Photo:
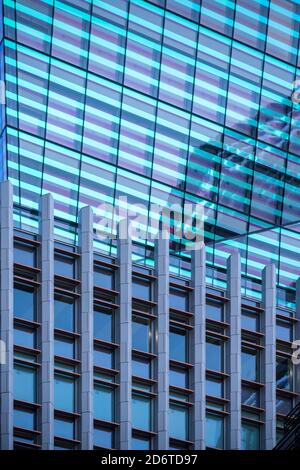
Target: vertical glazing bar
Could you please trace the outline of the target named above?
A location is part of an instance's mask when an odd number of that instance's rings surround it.
[[[194,326],[192,342],[192,350],[194,367],[193,374],[194,405],[193,416],[193,432],[195,444],[195,450],[205,450],[205,425],[206,403],[206,388],[205,384],[206,380],[206,280],[205,276],[206,270],[206,258],[205,245],[199,250],[192,251],[192,284],[193,290],[192,295],[192,310],[194,314]]]
[[[132,400],[131,396],[132,390],[132,307],[132,243],[129,236],[125,237],[122,229],[120,229],[120,235],[118,239],[119,275],[119,282],[120,304],[119,314],[120,318],[119,332],[120,346],[120,438],[120,450],[131,450],[132,432],[131,406]],[[124,222],[121,220],[120,225]]]
[[[240,254],[237,250],[229,257],[227,265],[227,274],[228,290],[227,294],[229,299],[229,303],[228,320],[230,324],[230,341],[228,351],[228,360],[230,379],[230,412],[229,427],[230,431],[229,436],[229,449],[240,449],[241,445],[241,267]]]
[[[263,355],[263,361],[262,365],[263,369],[263,376],[265,385],[264,392],[265,424],[264,429],[263,442],[265,450],[271,450],[276,444],[276,272],[275,265],[272,264],[265,267],[263,271],[263,305],[264,311],[263,332],[265,336],[265,349]]]
[[[0,299],[1,315],[0,321],[1,331],[1,362],[0,360],[1,374],[0,387],[1,413],[0,417],[1,423],[1,444],[0,448],[3,450],[11,450],[13,447],[13,189],[10,181],[0,182],[0,271],[0,285],[1,295]]]
[[[81,380],[81,435],[82,449],[90,451],[93,447],[93,213],[91,207],[84,207],[80,210],[79,217],[79,239],[80,255],[81,303],[81,313],[80,317],[81,327],[81,359],[82,363]]]
[[[157,407],[158,417],[157,415],[158,450],[165,450],[169,448],[169,427],[168,423],[169,403],[169,238],[163,239],[159,238],[156,242],[155,249],[155,265],[157,280],[157,314],[158,318],[157,323],[157,351],[158,357],[157,362],[158,386]]]
[[[41,248],[41,308],[40,312],[41,330],[41,335],[42,339],[41,344],[41,370],[40,379],[41,401],[42,406],[41,413],[42,450],[52,450],[54,446],[54,203],[52,195],[47,194],[41,197],[40,206],[40,226]]]

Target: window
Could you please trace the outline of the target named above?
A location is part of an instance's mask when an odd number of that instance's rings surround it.
[[[216,448],[223,449],[224,445],[224,418],[219,415],[211,413],[207,413],[206,418],[206,447]]]
[[[132,348],[135,349],[147,352],[150,352],[150,338],[151,340],[150,322],[147,320],[134,317],[132,323]]]
[[[24,409],[19,408],[15,408],[14,411],[13,425],[17,427],[21,427],[21,428],[33,430],[36,429],[36,411],[33,409],[28,408]]]
[[[259,331],[259,317],[257,313],[247,310],[243,309],[242,311],[241,324],[242,328],[245,329],[252,331]]]
[[[20,364],[14,366],[14,377],[13,381],[14,389],[14,398],[17,400],[29,402],[36,403],[37,399],[37,392],[36,381],[37,379],[36,374],[36,370],[34,367],[25,365],[18,365]]]
[[[186,331],[183,329],[175,328],[171,328],[170,333],[169,339],[170,343],[169,348],[170,346],[170,359],[172,360],[176,360],[182,362],[188,362],[187,340]]]
[[[36,321],[36,293],[34,287],[16,284],[14,288],[14,316],[31,321]]]
[[[146,300],[151,300],[151,284],[149,281],[140,279],[136,277],[133,277],[132,284],[132,297],[135,298]]]
[[[63,418],[55,418],[54,423],[54,432],[55,436],[56,436],[68,439],[74,439],[75,437],[75,428],[74,421],[69,419]]]
[[[132,360],[132,375],[140,377],[149,378],[151,377],[151,363],[149,360],[140,358],[135,356]]]
[[[106,348],[97,348],[95,349],[94,350],[94,365],[97,366],[112,369],[114,368],[114,351],[110,349]]]
[[[54,352],[56,356],[64,357],[73,359],[75,355],[75,346],[74,339],[65,337],[55,337],[54,346]]]
[[[54,263],[54,271],[56,275],[59,275],[65,277],[71,278],[75,278],[75,262],[73,257],[72,256],[62,255],[55,254]]]
[[[182,368],[178,368],[170,367],[169,375],[170,385],[172,386],[184,388],[188,388],[188,372]]]
[[[246,349],[242,350],[242,378],[246,380],[252,381],[256,381],[259,380],[259,371],[258,369],[259,365],[258,356],[258,352],[255,350],[249,349]]]
[[[211,301],[208,301],[206,305],[206,312],[207,318],[219,321],[224,321],[224,307],[223,303]]]
[[[188,295],[186,291],[182,290],[183,289],[170,288],[170,297],[169,295],[170,308],[178,309],[179,310],[184,311],[188,311],[189,309]]]
[[[276,363],[276,375],[277,387],[281,389],[290,390],[292,389],[292,384],[293,380],[292,373],[292,367],[291,360],[288,358],[277,356]]]
[[[281,321],[277,321],[276,330],[276,335],[277,339],[279,339],[290,342],[291,340],[292,342],[292,327],[289,321],[279,320]]]
[[[64,375],[55,374],[54,387],[54,400],[55,408],[69,412],[75,412],[75,382],[73,377],[64,376]]]
[[[137,437],[133,436],[132,439],[132,450],[150,450],[151,446],[150,444],[151,442],[149,438],[145,437],[140,437],[142,436]]]
[[[36,251],[34,247],[24,243],[15,243],[14,246],[14,262],[20,264],[28,266],[35,266],[36,264]]]
[[[276,407],[276,412],[279,413],[286,415],[290,412],[293,406],[293,400],[290,398],[281,396],[277,396]]]
[[[187,407],[179,405],[172,404],[170,406],[169,415],[169,419],[170,437],[183,440],[188,440],[189,417],[188,415],[189,411]]]
[[[100,267],[102,268],[95,267],[94,272],[94,283],[95,285],[106,289],[113,290],[114,290],[114,273],[110,268]]]
[[[214,379],[211,378],[206,380],[206,393],[208,396],[223,397],[224,391],[223,392],[224,386],[223,382],[222,380]]]
[[[114,389],[108,386],[100,385],[96,384],[94,387],[94,418],[106,421],[114,421]]]
[[[36,332],[34,329],[25,327],[17,326],[16,326],[14,330],[14,343],[17,345],[23,346],[25,347],[34,349],[36,346]]]
[[[110,449],[114,447],[114,431],[108,428],[95,427],[94,430],[94,446],[100,447],[103,448],[108,448]]]
[[[150,398],[141,395],[133,394],[132,399],[132,424],[134,428],[145,430],[151,430],[151,402]]]
[[[222,372],[224,368],[224,347],[223,342],[217,339],[211,338],[210,337],[207,341],[206,346],[206,365],[207,369],[214,370]]]
[[[242,423],[241,445],[241,449],[244,450],[256,450],[260,449],[260,426],[253,423]]]
[[[250,387],[247,387],[243,386],[242,389],[242,404],[248,405],[249,406],[260,407],[260,394],[258,390]]]
[[[108,342],[113,342],[113,315],[112,311],[103,309],[96,309],[94,312],[94,337]]]
[[[74,331],[75,327],[75,306],[73,297],[62,296],[55,294],[54,306],[55,318],[54,324],[55,322],[55,328],[61,329],[69,331]]]

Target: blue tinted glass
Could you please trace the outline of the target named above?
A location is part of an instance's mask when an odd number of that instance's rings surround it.
[[[14,288],[14,315],[17,317],[33,321],[35,320],[35,312],[36,306],[35,302],[36,300],[35,293],[33,288],[22,286]]]
[[[242,387],[242,403],[249,406],[255,406],[259,407],[260,406],[259,393],[260,392],[255,389],[254,389],[247,387]]]
[[[149,352],[150,346],[150,327],[149,322],[141,320],[139,321],[134,320],[132,323],[132,348],[135,349],[147,352]]]
[[[182,406],[178,406],[171,404],[169,411],[169,421],[170,437],[184,440],[188,439],[188,409]]]
[[[54,432],[55,436],[58,436],[63,437],[69,439],[74,439],[74,422],[69,420],[56,418],[54,421]]]
[[[16,263],[25,265],[30,266],[35,266],[36,262],[36,253],[35,248],[22,244],[18,243],[14,245],[14,262]]]
[[[292,387],[292,370],[291,366],[290,361],[288,358],[280,357],[278,356],[276,360],[276,373],[277,387],[283,389],[290,390]]]
[[[96,385],[94,388],[94,418],[106,421],[114,421],[114,393],[113,389],[104,386],[100,386]]]
[[[68,298],[56,297],[54,302],[55,318],[55,328],[61,329],[69,331],[74,331],[75,322],[74,313],[74,301],[72,298]]]
[[[54,383],[54,404],[56,409],[60,409],[65,411],[74,412],[75,410],[75,386],[74,379],[64,376],[56,375]]]
[[[132,287],[132,297],[141,299],[150,300],[151,300],[151,284],[148,282],[140,280],[133,278]]]
[[[185,292],[178,289],[170,289],[170,297],[169,295],[170,308],[172,308],[184,311],[188,311],[188,294]]]
[[[170,359],[171,359],[183,362],[187,362],[187,352],[186,335],[185,331],[175,330],[171,330],[170,333],[169,338],[170,346],[169,344],[170,350]]]
[[[259,319],[258,314],[247,311],[242,310],[241,324],[242,328],[249,330],[256,331],[260,330],[259,329]]]
[[[206,365],[207,369],[219,371],[223,371],[223,342],[222,344],[219,340],[215,340],[211,339],[206,343]]]
[[[103,428],[94,428],[94,445],[99,447],[106,448],[110,448],[110,449],[114,447],[113,442],[113,431],[109,429]]]
[[[74,358],[74,340],[69,338],[59,339],[55,338],[54,345],[54,351],[55,355],[63,357],[72,358]]]
[[[97,286],[112,290],[114,289],[114,273],[109,269],[101,268],[95,268],[94,273],[94,284]]]
[[[16,365],[14,368],[14,398],[17,400],[36,403],[36,371],[34,368],[23,365]]]
[[[15,426],[27,429],[36,429],[36,411],[34,410],[14,409],[14,417],[13,422],[14,426]]]
[[[109,311],[105,311],[95,310],[94,313],[94,336],[95,338],[105,340],[103,341],[113,342],[113,328],[112,313]]]
[[[64,277],[73,278],[75,277],[75,267],[74,258],[66,256],[60,255],[55,255],[54,264],[54,271],[56,275],[59,275]]]
[[[150,363],[148,359],[133,358],[132,361],[132,375],[140,377],[149,378],[150,378]]]
[[[292,339],[292,329],[290,323],[281,321],[278,321],[276,327],[276,337],[279,339],[290,342]]]
[[[211,302],[207,302],[206,307],[206,312],[207,318],[213,319],[218,321],[222,321],[224,320],[223,315],[223,304],[217,302],[213,302],[209,301]]]
[[[188,388],[188,372],[182,369],[178,369],[170,368],[169,374],[170,384],[170,385],[179,387],[184,388]]]
[[[114,354],[112,350],[106,349],[95,349],[94,352],[94,362],[95,366],[98,366],[110,369],[114,368],[113,360]]]
[[[242,450],[258,450],[260,447],[260,430],[258,425],[247,423],[243,423],[242,426],[241,442],[241,446]]]
[[[207,379],[206,382],[206,394],[210,396],[222,397],[223,395],[223,382],[219,380]]]
[[[146,430],[150,430],[151,424],[151,410],[150,399],[142,396],[133,395],[132,400],[132,424],[134,428]]]
[[[248,380],[252,381],[256,381],[257,379],[257,354],[254,350],[254,352],[242,351],[242,378]]]
[[[15,344],[30,348],[35,348],[36,346],[36,334],[35,330],[31,329],[16,327],[14,330],[14,342]]]
[[[132,440],[132,450],[150,450],[150,440],[147,438],[137,437],[133,437]]]
[[[206,436],[206,447],[218,448],[223,449],[224,431],[223,429],[224,425],[223,417],[211,414],[207,414],[206,419],[206,430],[205,428]]]

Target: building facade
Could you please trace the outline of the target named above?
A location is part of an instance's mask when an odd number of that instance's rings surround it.
[[[1,365],[1,447],[74,448],[196,448],[273,448],[284,416],[294,405],[300,392],[297,367],[292,363],[292,341],[299,339],[297,282],[299,277],[300,207],[299,201],[300,111],[298,96],[300,4],[294,0],[26,0],[3,0],[0,11],[1,109],[1,348],[5,350],[5,363]],[[125,195],[130,206],[139,204],[144,221],[131,222],[149,232],[147,220],[153,216],[152,205],[201,204],[204,208],[204,248],[189,255],[183,239],[180,244],[134,240],[100,240],[96,230],[116,231],[115,225],[102,226],[104,203],[120,209]]]

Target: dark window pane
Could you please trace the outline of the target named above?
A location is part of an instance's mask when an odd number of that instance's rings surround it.
[[[276,410],[278,414],[279,413],[286,415],[290,412],[293,406],[293,400],[290,398],[279,396],[277,396],[276,406]]]
[[[277,387],[282,389],[291,390],[292,388],[293,377],[292,376],[292,368],[290,359],[278,356],[276,360],[277,361],[276,368],[276,373]]]
[[[142,396],[136,395],[132,395],[132,424],[134,428],[146,430],[150,430],[151,426],[151,403],[149,398]]]
[[[25,265],[30,266],[35,266],[36,264],[36,252],[35,248],[28,245],[19,243],[15,243],[14,248],[14,262],[16,263]]]
[[[257,313],[251,312],[247,310],[242,310],[242,315],[241,322],[242,328],[249,330],[255,331],[259,331],[259,318]]]
[[[171,359],[183,362],[187,362],[187,341],[186,334],[185,330],[173,329],[170,332],[169,340],[170,342],[170,359]]]
[[[259,407],[260,405],[260,401],[259,397],[260,395],[258,390],[248,387],[242,387],[242,404],[244,404],[250,406],[254,406]]]
[[[113,342],[113,325],[112,312],[107,310],[95,310],[94,313],[94,336],[95,338],[110,342]]]
[[[17,317],[32,321],[36,321],[36,298],[35,289],[31,287],[27,286],[18,286],[20,285],[14,287],[14,315]]]
[[[186,292],[179,289],[172,289],[174,288],[170,289],[170,297],[169,295],[170,308],[172,308],[184,311],[188,311],[189,309],[188,295]]]
[[[55,319],[55,328],[71,331],[74,331],[75,324],[74,305],[74,298],[68,297],[56,296],[54,301]]]
[[[291,340],[292,342],[292,328],[290,322],[286,321],[277,321],[276,330],[276,337],[279,339],[290,342]]]
[[[257,381],[258,379],[258,355],[257,351],[248,350],[244,350],[243,352],[242,350],[242,378],[248,380],[253,381]]]
[[[247,423],[243,423],[242,425],[241,446],[242,450],[258,450],[260,447],[260,429],[258,425]]]

